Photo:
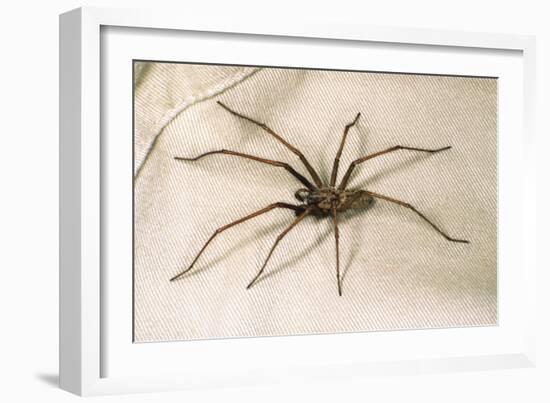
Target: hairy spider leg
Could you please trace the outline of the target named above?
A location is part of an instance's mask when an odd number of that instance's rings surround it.
[[[244,222],[255,217],[259,216],[272,210],[276,208],[283,208],[290,209],[296,211],[301,211],[298,206],[286,203],[281,202],[277,202],[270,205],[249,215],[232,222],[215,230],[213,234],[207,241],[203,246],[194,259],[188,268],[178,274],[169,280],[174,281],[192,269],[192,268],[206,248],[215,237],[222,232],[234,226]]]
[[[261,268],[257,274],[248,285],[247,289],[251,288],[256,281],[260,277],[264,270],[274,251],[278,244],[290,230],[291,230],[308,215],[312,211],[313,207],[308,207],[292,222],[290,226],[285,229],[277,238],[269,253],[264,262]]]
[[[393,152],[398,150],[421,151],[419,152],[435,153],[451,149],[451,146],[447,146],[442,148],[436,149],[428,149],[412,147],[398,145],[382,151],[371,154],[353,161],[348,168],[338,188],[340,190],[345,189],[352,173],[356,166],[362,163],[379,156]]]
[[[179,157],[174,157],[175,160],[184,161],[196,161],[202,158],[210,155],[221,154],[235,156],[256,161],[270,165],[283,168],[286,170],[303,184],[309,189],[312,190],[316,188],[307,179],[288,164],[284,162],[266,159],[252,155],[242,153],[234,151],[226,150],[222,149],[222,150],[211,151],[202,154],[196,157],[191,158]]]
[[[390,197],[369,191],[365,191],[372,197],[388,201],[409,209],[413,211],[428,223],[447,240],[452,242],[465,243],[469,243],[469,241],[460,239],[452,238],[431,221],[423,214],[410,204]]]
[[[336,202],[332,202],[331,213],[333,219],[335,239],[336,261],[336,272],[338,291],[339,296],[342,296],[341,281],[340,271],[339,248],[339,232],[337,214]]]
[[[310,174],[317,187],[322,187],[322,183],[319,176],[315,170],[308,161],[301,151],[289,143],[265,124],[244,115],[233,110],[223,103],[219,101],[216,102],[230,113],[238,117],[246,120],[260,127],[265,131],[271,135],[281,143],[294,154],[297,155]]]
[[[330,182],[330,187],[334,187],[336,182],[338,171],[340,159],[349,130],[356,124],[361,114],[359,112],[353,121],[347,125],[345,127],[341,141],[340,145],[333,163],[333,165]]]

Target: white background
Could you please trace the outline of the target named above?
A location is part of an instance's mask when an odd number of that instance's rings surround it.
[[[516,269],[521,255],[513,247],[521,242],[521,220],[510,220],[517,212],[517,188],[521,186],[520,166],[515,164],[514,155],[524,146],[521,138],[523,82],[522,59],[512,52],[485,54],[480,52],[434,47],[427,49],[410,49],[389,45],[383,48],[364,45],[358,53],[356,48],[332,43],[319,43],[303,52],[306,42],[297,45],[294,41],[262,41],[251,37],[207,39],[181,34],[151,34],[151,30],[111,29],[105,31],[103,74],[108,85],[103,97],[106,112],[103,116],[105,163],[109,173],[104,190],[104,208],[108,223],[103,230],[107,240],[104,259],[105,309],[109,314],[103,328],[107,353],[102,353],[102,375],[110,377],[133,375],[156,376],[175,372],[185,378],[187,370],[196,375],[215,368],[222,373],[240,373],[265,366],[282,368],[353,362],[371,362],[425,358],[500,354],[521,351],[523,319],[521,272]],[[269,337],[253,340],[247,338],[188,343],[132,343],[132,312],[131,295],[132,239],[131,235],[132,201],[128,191],[132,186],[129,136],[117,135],[131,132],[131,80],[129,67],[133,58],[159,60],[186,60],[237,63],[279,64],[284,66],[333,67],[360,70],[463,74],[477,76],[498,76],[499,136],[499,271],[498,292],[499,296],[498,327],[440,329],[436,332],[370,332],[352,335],[326,335],[322,337]],[[212,285],[198,295],[189,289],[180,294],[163,293],[165,280],[157,284],[148,273],[144,284],[137,279],[150,269],[136,267],[136,299],[140,313],[136,318],[137,334],[142,334],[141,320],[153,327],[161,340],[186,339],[184,328],[200,329],[202,325],[176,319],[196,316],[196,305],[205,305],[226,297],[240,321],[254,327],[262,326],[239,305],[251,303],[250,295],[242,296],[245,302],[231,296],[243,291],[241,286],[234,288],[225,280],[222,289]],[[324,322],[321,333],[358,329],[373,330],[352,313],[355,305],[364,305],[364,316],[377,316],[377,310],[367,306],[377,305],[364,294],[356,297],[346,294],[350,305],[343,305],[331,286],[329,293],[317,295],[329,316],[320,315],[317,320]],[[396,323],[412,301],[400,291],[395,293],[389,288],[384,296],[400,305],[394,312],[387,304],[378,308],[386,316],[395,316]],[[439,310],[438,306],[428,314],[436,318],[461,316],[469,308]],[[471,270],[479,271],[480,257],[470,262],[464,257],[455,269],[472,276]],[[147,304],[162,304],[162,318],[142,318]],[[150,252],[155,257],[147,264],[136,254],[136,261],[146,265],[169,267],[180,262],[167,262],[156,253]],[[485,313],[483,291],[475,296],[470,309],[479,308],[478,316]],[[470,230],[473,244],[481,243],[481,218]],[[209,130],[195,134],[203,143],[200,148],[210,149],[217,146],[217,140],[206,144]],[[369,277],[361,287],[367,294],[379,292],[380,284],[371,289],[369,283],[377,283],[376,277]],[[294,309],[321,303],[314,299],[298,299],[291,302]],[[473,142],[480,132],[464,127],[455,129],[464,141],[469,132]],[[420,319],[412,327],[452,327],[461,325],[446,325],[445,319],[434,319],[433,324],[416,325]],[[274,330],[278,321],[291,321],[292,313],[286,312],[281,320],[276,314],[271,317],[270,326]],[[262,299],[270,300],[269,304],[286,303],[267,293],[253,304],[262,307]],[[448,306],[439,298],[454,300],[458,306],[464,301],[447,295],[435,298],[434,305]],[[286,323],[279,333],[309,333]],[[145,231],[136,229],[136,245],[155,241],[148,238],[140,239]],[[306,144],[286,133],[287,140],[303,149],[309,149]],[[464,181],[475,172],[456,167]],[[288,156],[266,148],[271,157],[283,160]],[[309,322],[316,314],[312,312],[306,317],[293,317],[296,322]],[[140,199],[147,186],[137,183],[136,200]],[[296,228],[306,240],[314,228]],[[323,266],[325,257],[307,264],[307,268]],[[251,257],[233,262],[226,267],[240,267]],[[161,294],[151,301],[143,288]],[[294,182],[276,179],[279,186],[293,186]],[[293,281],[306,284],[312,279],[306,275]],[[369,233],[361,233],[361,242],[368,245]],[[198,332],[203,337],[224,337],[223,332],[213,335]],[[344,105],[343,89],[334,96]],[[163,199],[178,199],[181,189]],[[194,306],[193,311],[180,310],[179,305]],[[178,300],[174,313],[167,301]],[[342,322],[332,316],[336,313],[349,319]],[[347,153],[353,155],[353,143],[348,143]],[[466,216],[477,214],[472,210],[461,210]],[[414,277],[404,281],[416,288]],[[350,107],[338,105],[340,115]],[[244,205],[237,215],[249,214]],[[162,222],[161,227],[169,233],[168,222]],[[393,189],[398,192],[406,184],[402,182]],[[318,138],[308,146],[326,142]],[[198,314],[207,323],[208,313]],[[415,233],[415,242],[419,242],[423,236]],[[255,191],[261,194],[266,189],[258,186]],[[198,208],[185,199],[191,210]],[[224,328],[221,317],[216,327]],[[360,108],[366,116],[373,112]],[[160,321],[171,323],[165,329]],[[453,142],[440,138],[431,141]],[[371,146],[374,150],[386,143]],[[164,209],[161,215],[172,216]],[[327,53],[335,57],[327,61]],[[463,154],[459,159],[472,158]],[[270,203],[269,198],[258,203]],[[140,335],[138,341],[148,341]],[[475,205],[475,200],[464,203]],[[181,181],[181,171],[176,180]]]
[[[25,401],[57,402],[76,401],[75,397],[56,388],[57,378],[58,228],[58,179],[58,13],[82,5],[146,7],[150,4],[174,6],[182,1],[121,1],[106,2],[74,1],[41,2],[37,1],[21,1],[2,8],[1,32],[3,57],[0,66],[0,100],[2,107],[2,150],[0,161],[2,192],[0,199],[0,266],[3,275],[0,284],[0,304],[2,325],[0,335],[1,400],[10,402]],[[538,35],[538,84],[537,88],[539,183],[547,182],[548,158],[543,156],[550,147],[547,113],[549,109],[550,33],[544,2],[528,1],[506,3],[495,1],[413,1],[359,2],[343,1],[318,2],[275,1],[255,6],[252,1],[204,1],[188,3],[180,13],[217,13],[231,18],[232,13],[246,14],[249,18],[310,18],[380,25],[459,29]],[[166,401],[285,401],[434,401],[458,402],[473,401],[518,401],[541,402],[549,400],[548,380],[550,376],[550,332],[548,309],[550,299],[548,270],[541,270],[539,276],[539,298],[538,367],[534,369],[400,377],[376,377],[330,383],[171,393],[137,396],[92,398],[101,401],[161,402]],[[542,230],[550,227],[548,211],[540,208],[538,213],[539,229],[539,268],[548,267],[548,253],[542,249],[549,237]],[[538,200],[547,201],[550,195],[547,188],[541,189]]]

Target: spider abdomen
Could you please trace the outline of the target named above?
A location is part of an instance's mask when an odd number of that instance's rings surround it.
[[[358,190],[346,190],[342,191],[332,188],[322,188],[309,192],[308,190],[307,194],[300,194],[306,206],[315,206],[318,213],[325,215],[329,215],[333,205],[335,204],[338,211],[344,211],[350,209],[361,209],[368,208],[374,200],[366,191]]]
[[[337,207],[341,210],[352,209],[365,209],[371,206],[374,201],[374,199],[368,192],[360,190],[355,191],[346,191],[342,192],[344,196],[343,195],[341,205]]]

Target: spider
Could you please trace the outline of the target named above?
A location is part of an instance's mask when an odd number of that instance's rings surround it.
[[[336,185],[340,159],[350,129],[357,124],[361,114],[358,113],[353,121],[345,126],[339,147],[333,165],[329,183],[325,184],[300,150],[296,148],[265,124],[235,111],[222,102],[216,101],[220,106],[233,115],[258,126],[282,144],[299,158],[311,177],[311,181],[294,169],[288,163],[277,161],[239,152],[222,149],[205,153],[192,158],[174,157],[176,161],[196,161],[210,155],[221,154],[239,157],[278,167],[284,168],[304,186],[295,192],[295,197],[301,204],[292,204],[281,202],[271,204],[244,217],[218,228],[204,244],[188,267],[169,280],[174,281],[192,269],[199,258],[213,239],[221,233],[230,228],[275,209],[285,209],[292,210],[295,214],[295,218],[289,226],[277,237],[260,269],[248,285],[247,290],[253,286],[264,271],[274,251],[281,240],[306,217],[310,215],[320,217],[331,217],[333,223],[335,238],[336,264],[336,279],[339,297],[342,295],[342,289],[340,271],[339,242],[338,215],[348,210],[355,209],[368,209],[376,199],[384,200],[406,208],[414,212],[425,221],[448,241],[462,243],[470,243],[466,240],[453,238],[447,234],[412,205],[400,200],[367,190],[357,189],[347,189],[348,182],[356,167],[365,162],[380,156],[401,150],[413,151],[427,153],[436,153],[451,149],[451,146],[434,149],[417,148],[398,145],[386,149],[354,160],[349,166],[339,184]]]

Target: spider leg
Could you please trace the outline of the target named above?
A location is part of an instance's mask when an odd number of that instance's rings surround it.
[[[216,102],[230,113],[236,116],[246,120],[260,127],[265,131],[271,135],[280,142],[293,153],[298,156],[310,174],[317,187],[322,187],[322,183],[317,173],[311,165],[303,154],[303,153],[289,143],[265,124],[257,121],[249,117],[239,113],[231,109],[223,103],[219,101]]]
[[[348,133],[351,127],[353,127],[357,122],[361,114],[359,112],[353,121],[347,125],[345,127],[340,145],[338,151],[334,160],[333,167],[331,175],[330,183],[330,187],[334,187],[337,177],[340,159]]]
[[[447,240],[453,242],[465,243],[469,243],[469,241],[460,239],[452,238],[431,221],[423,214],[410,204],[390,197],[375,193],[370,191],[366,191],[369,195],[375,198],[382,199],[396,204],[407,208],[413,211],[429,224]]]
[[[431,153],[435,153],[447,150],[451,148],[451,146],[448,146],[437,149],[429,149],[409,147],[398,145],[382,151],[374,153],[358,159],[352,162],[348,168],[338,188],[340,190],[345,189],[348,181],[352,173],[356,166],[364,162],[379,156],[393,152],[399,150],[404,150],[417,151]]]
[[[336,273],[338,290],[339,296],[342,296],[341,283],[340,271],[339,252],[339,231],[337,217],[336,202],[332,202],[331,213],[333,219],[335,234],[336,259]]]
[[[269,253],[264,262],[261,268],[257,274],[248,285],[247,289],[251,288],[252,286],[262,274],[271,256],[278,244],[291,229],[292,229],[301,221],[312,211],[312,207],[308,207],[292,222],[290,226],[285,229],[277,238]]]
[[[191,270],[194,265],[206,248],[215,237],[222,232],[234,226],[253,218],[268,212],[276,208],[283,208],[290,209],[296,211],[302,211],[299,207],[288,203],[278,202],[279,203],[274,203],[264,208],[244,217],[230,223],[217,229],[216,230],[203,246],[187,269],[186,269],[169,280],[174,281],[190,270]]]
[[[192,158],[178,157],[174,157],[175,160],[182,161],[196,161],[204,157],[211,155],[218,154],[222,154],[235,156],[256,161],[270,165],[283,168],[291,174],[309,189],[314,191],[315,187],[308,180],[294,169],[288,164],[280,161],[271,160],[251,155],[233,151],[221,149],[221,150],[207,152],[196,157]]]

